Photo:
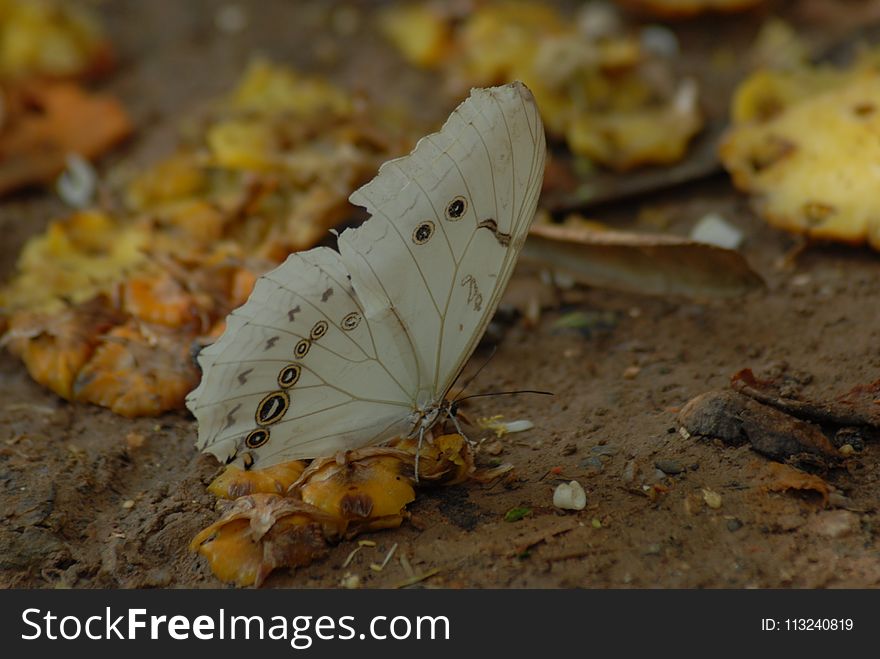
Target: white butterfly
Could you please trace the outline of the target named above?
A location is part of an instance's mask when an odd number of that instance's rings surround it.
[[[345,230],[338,238],[339,251],[325,246],[290,255],[283,264],[258,279],[248,302],[230,314],[222,337],[198,355],[203,374],[200,385],[187,396],[187,405],[198,421],[198,446],[230,464],[265,467],[289,460],[330,455],[337,451],[378,444],[398,436],[419,437],[451,412],[445,396],[477,344],[493,314],[511,274],[533,218],[542,183],[546,150],[543,126],[532,95],[521,82],[475,91],[454,111],[440,131],[422,138],[410,155],[384,163],[375,179],[350,195],[350,202],[365,207],[372,216],[358,228]]]

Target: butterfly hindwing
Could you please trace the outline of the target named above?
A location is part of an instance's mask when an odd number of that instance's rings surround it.
[[[224,460],[249,450],[259,464],[329,452],[361,444],[363,433],[380,434],[385,427],[396,427],[413,406],[410,394],[415,385],[411,351],[400,352],[399,324],[366,320],[335,250],[318,248],[290,256],[284,264],[260,277],[247,303],[229,315],[223,337],[200,353],[199,360],[204,372],[211,371],[211,379],[203,378],[202,384],[188,397],[188,405],[199,420],[199,445]],[[389,438],[384,435],[373,440],[368,434],[366,444]],[[247,440],[256,431],[256,440]]]

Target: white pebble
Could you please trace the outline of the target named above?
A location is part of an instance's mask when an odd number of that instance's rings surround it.
[[[728,249],[736,249],[742,244],[743,236],[741,231],[727,222],[722,216],[716,213],[709,213],[699,220],[691,232],[690,237],[696,241],[709,244]]]
[[[668,28],[660,25],[650,25],[643,28],[640,35],[640,40],[643,48],[648,51],[661,56],[670,57],[675,57],[679,52],[679,42],[674,32]]]
[[[534,423],[528,420],[517,420],[503,423],[504,429],[506,433],[514,433],[526,431],[534,428]]]
[[[221,32],[227,34],[236,34],[241,32],[248,26],[248,17],[244,8],[237,4],[227,4],[218,8],[214,16],[214,22],[217,29]]]
[[[66,159],[67,167],[57,180],[56,188],[59,196],[65,204],[73,208],[82,209],[91,204],[97,189],[97,174],[90,162],[77,153],[69,153]]]
[[[572,481],[568,483],[562,483],[555,489],[553,497],[553,504],[558,508],[568,510],[583,510],[586,505],[586,494],[582,486],[576,481]]]

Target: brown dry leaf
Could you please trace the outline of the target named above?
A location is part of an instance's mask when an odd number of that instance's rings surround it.
[[[689,18],[706,12],[734,13],[748,10],[763,4],[766,0],[617,0],[619,4],[663,18]]]
[[[71,82],[34,82],[4,91],[6,114],[0,134],[0,195],[29,184],[49,182],[65,168],[67,156],[73,152],[87,159],[95,158],[119,143],[131,133],[132,127],[129,117],[119,101],[107,95],[90,93]]]
[[[774,460],[782,460],[806,454],[832,462],[838,461],[841,456],[818,426],[796,418],[771,407],[760,403],[736,391],[722,390],[704,393],[692,399],[679,411],[678,420],[690,436],[717,438],[728,444],[737,446],[748,442],[754,450]]]
[[[532,227],[522,253],[523,258],[565,271],[581,283],[649,294],[726,297],[741,295],[763,286],[763,280],[751,269],[743,256],[735,251],[668,235],[638,234],[536,223]]]
[[[787,464],[771,462],[767,464],[760,480],[762,490],[770,492],[781,492],[792,490],[812,491],[821,495],[824,505],[828,503],[831,486],[818,476],[804,472]]]
[[[758,380],[750,369],[743,369],[732,376],[731,383],[733,388],[754,399],[800,418],[843,426],[868,426],[880,429],[880,380],[866,385],[858,385],[849,391],[829,401],[804,401],[783,397],[779,391],[779,383],[772,380]]]

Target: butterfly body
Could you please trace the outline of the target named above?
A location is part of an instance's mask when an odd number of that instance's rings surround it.
[[[225,461],[263,467],[292,459],[317,457],[402,437],[421,437],[453,411],[445,396],[477,344],[499,302],[533,218],[543,176],[545,151],[543,126],[530,93],[520,82],[474,92],[450,117],[440,132],[424,137],[410,155],[383,164],[377,177],[351,195],[351,202],[365,207],[372,216],[359,227],[339,234],[338,251],[325,246],[291,255],[282,265],[259,278],[248,302],[229,316],[224,334],[198,356],[204,379],[186,402],[199,421],[199,446]]]

